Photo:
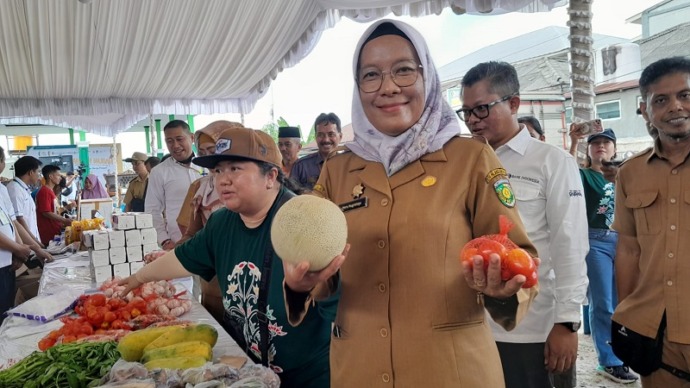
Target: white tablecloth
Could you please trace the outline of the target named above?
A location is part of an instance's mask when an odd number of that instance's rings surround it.
[[[32,352],[38,349],[37,345],[40,339],[52,330],[60,327],[59,321],[46,324],[17,317],[8,317],[0,327],[0,370],[6,365],[26,357]],[[93,280],[89,266],[88,253],[84,252],[62,256],[45,266],[39,285],[39,295],[52,294],[65,287],[81,291],[81,293],[96,291],[97,287]],[[210,324],[218,330],[218,341],[214,348],[214,359],[223,356],[239,356],[246,357],[245,353],[198,301],[192,299],[192,309],[179,319]]]

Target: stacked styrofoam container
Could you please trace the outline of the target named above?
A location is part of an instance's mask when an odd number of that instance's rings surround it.
[[[102,231],[84,231],[84,243],[89,249],[92,273],[97,284],[109,279],[114,276],[124,278],[138,271],[144,265],[143,258],[145,254],[158,249],[156,231],[153,227],[151,215],[147,213],[122,213],[112,215],[112,223],[113,229]]]

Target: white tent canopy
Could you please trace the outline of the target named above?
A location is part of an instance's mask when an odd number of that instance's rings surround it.
[[[295,65],[313,49],[322,31],[333,26],[343,16],[359,21],[369,21],[389,14],[417,16],[440,13],[446,6],[458,13],[542,12],[566,4],[567,0],[457,0],[408,2],[391,0],[147,0],[2,0],[0,4],[0,124],[40,124],[64,126],[109,136],[125,130],[150,114],[191,114],[248,113],[282,69]]]

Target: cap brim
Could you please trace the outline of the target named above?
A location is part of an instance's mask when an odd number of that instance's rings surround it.
[[[612,137],[607,134],[599,133],[600,134],[595,134],[590,136],[587,141],[589,143],[598,138],[606,138],[614,142],[616,142],[616,139]]]
[[[220,155],[210,155],[195,157],[192,161],[195,165],[206,168],[212,168],[216,166],[219,162],[224,161],[247,161],[262,162],[262,161],[250,158],[239,156],[218,154]]]
[[[124,162],[132,163],[131,162],[135,160],[131,158],[127,158],[123,160],[125,161]]]

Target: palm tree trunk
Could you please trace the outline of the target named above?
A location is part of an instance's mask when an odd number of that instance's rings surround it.
[[[592,40],[592,16],[591,7],[593,0],[569,0],[569,18],[568,25],[570,29],[570,50],[571,82],[572,122],[588,121],[594,119],[594,85]],[[586,144],[581,141],[577,150],[586,156]]]

